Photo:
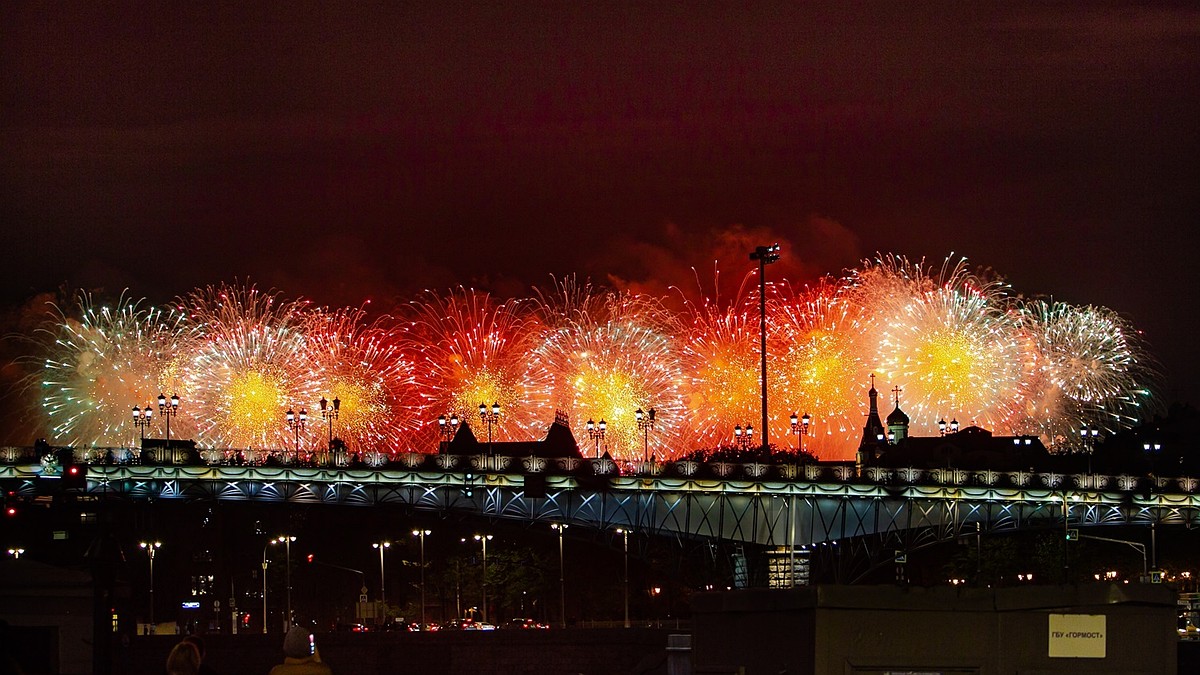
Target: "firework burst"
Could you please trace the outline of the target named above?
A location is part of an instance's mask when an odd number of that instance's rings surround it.
[[[772,341],[772,352],[777,354],[778,372],[771,380],[771,399],[796,415],[810,414],[812,421],[808,436],[804,441],[806,449],[820,457],[835,457],[853,444],[861,432],[861,419],[857,413],[863,397],[861,386],[869,372],[860,354],[862,342],[856,309],[839,294],[839,286],[824,280],[814,288],[797,293],[789,288],[779,293],[772,323],[775,328]],[[789,419],[785,427],[781,424],[781,431],[792,432]]]
[[[931,274],[925,267],[896,257],[879,260],[859,274],[853,291],[862,301],[864,339],[876,344],[868,363],[883,380],[903,390],[902,403],[913,421],[912,430],[918,434],[933,434],[939,417],[955,416],[965,421],[1009,433],[1017,431],[1021,402],[1026,395],[1022,354],[1018,338],[1018,324],[1011,313],[1005,310],[1002,284],[983,281],[967,272],[964,260]]]
[[[412,363],[405,357],[394,333],[384,327],[384,318],[369,322],[363,309],[315,310],[307,316],[302,329],[311,376],[325,397],[340,400],[339,417],[328,427],[354,451],[395,453],[410,448],[416,432],[422,423],[423,403],[417,391]],[[317,407],[317,401],[302,402],[312,411]]]
[[[332,431],[356,451],[434,450],[439,413],[474,421],[480,404],[501,406],[500,424],[491,430],[498,441],[540,438],[557,409],[568,413],[574,434],[587,455],[597,447],[586,420],[607,422],[601,450],[622,459],[641,459],[646,440],[633,411],[657,410],[648,451],[661,458],[729,444],[732,427],[760,422],[759,300],[752,272],[730,304],[701,297],[676,316],[657,297],[596,289],[569,276],[529,299],[499,302],[486,293],[465,289],[424,296],[402,308],[399,322],[369,321],[363,309],[318,310],[251,287],[219,286],[195,291],[170,310],[144,308],[124,297],[111,307],[97,306],[87,293],[79,293],[69,314],[55,307],[50,326],[39,330],[39,409],[55,442],[79,446],[133,445],[139,430],[129,420],[132,405],[148,406],[159,393],[180,393],[183,403],[171,431],[213,448],[322,446],[324,426],[314,407],[322,396],[343,402]],[[1156,374],[1137,333],[1111,309],[1012,299],[1005,285],[968,271],[964,260],[949,258],[938,268],[892,256],[866,263],[841,279],[796,291],[785,283],[767,285],[769,389],[768,436],[778,448],[791,447],[789,417],[808,412],[813,420],[805,447],[824,459],[852,458],[860,431],[867,376],[877,372],[882,390],[898,387],[914,435],[934,435],[938,418],[954,418],[1004,433],[1039,434],[1053,447],[1072,447],[1081,423],[1115,433],[1147,415]],[[287,409],[308,409],[311,426],[299,440],[284,422]]]
[[[1153,368],[1148,365],[1136,333],[1118,314],[1106,308],[1073,306],[1065,303],[1035,300],[1021,306],[1021,319],[1029,337],[1035,396],[1031,398],[1027,410],[1031,424],[1040,429],[1043,435],[1060,444],[1073,440],[1081,422],[1111,432],[1136,421],[1150,394],[1149,384],[1154,378]]]
[[[415,377],[427,418],[422,421],[432,449],[437,439],[436,416],[456,414],[467,423],[478,415],[478,405],[501,405],[500,424],[492,426],[495,440],[528,440],[544,434],[555,413],[550,403],[549,381],[543,372],[530,366],[529,357],[536,345],[538,324],[527,302],[517,301],[497,303],[486,293],[460,287],[444,296],[428,291],[421,300],[410,303],[406,309],[403,331],[405,350],[413,360]]]
[[[131,421],[131,410],[134,405],[147,406],[162,392],[172,393],[181,385],[178,357],[185,351],[191,335],[182,313],[156,308],[140,308],[140,301],[133,301],[123,295],[114,306],[95,306],[91,295],[81,291],[75,296],[78,318],[70,317],[56,306],[52,306],[52,327],[40,331],[46,338],[47,355],[44,362],[42,408],[49,417],[54,441],[74,446],[135,446],[139,433]]]
[[[735,426],[760,426],[760,357],[757,337],[758,323],[757,310],[751,315],[746,307],[742,305],[721,309],[713,301],[691,306],[691,319],[681,351],[681,357],[686,386],[687,417],[691,440],[699,448],[730,444]]]
[[[681,391],[682,376],[674,348],[675,321],[658,300],[635,294],[596,292],[589,284],[579,285],[572,278],[556,283],[553,294],[541,294],[539,313],[546,328],[541,345],[534,351],[535,368],[544,371],[552,381],[554,406],[570,414],[572,431],[583,449],[591,446],[618,459],[641,459],[644,454],[655,454],[660,458],[677,453],[684,409]],[[655,436],[652,443],[636,425],[635,410],[657,410]],[[589,439],[586,420],[608,423],[603,442],[598,444]]]
[[[283,447],[292,443],[283,412],[298,403],[318,399],[322,375],[311,367],[303,330],[305,302],[280,300],[275,292],[262,292],[252,286],[231,286],[223,285],[196,291],[183,301],[200,336],[189,360],[185,381],[185,402],[193,412],[197,441],[215,447]]]

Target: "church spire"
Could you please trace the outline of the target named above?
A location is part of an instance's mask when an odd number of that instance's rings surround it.
[[[886,421],[889,432],[889,439],[893,444],[898,443],[907,437],[910,419],[899,407],[900,394],[903,390],[897,386],[892,389],[894,403],[895,405],[894,409],[888,416]]]
[[[878,407],[878,392],[875,386],[875,374],[870,374],[871,386],[868,393],[869,399],[869,410],[860,443],[860,449],[864,446],[869,445],[873,446],[882,442],[886,443],[886,430],[879,416]]]

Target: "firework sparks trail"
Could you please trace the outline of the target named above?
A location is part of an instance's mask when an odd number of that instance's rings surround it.
[[[530,366],[529,357],[536,345],[538,326],[529,303],[517,300],[498,304],[488,293],[460,287],[446,295],[427,292],[421,300],[410,303],[405,313],[403,338],[406,352],[414,362],[416,387],[423,400],[424,419],[418,424],[424,429],[425,447],[435,448],[438,438],[436,416],[456,414],[475,430],[485,423],[478,419],[478,405],[501,405],[500,422],[492,426],[494,440],[527,440],[543,436],[554,414],[550,401],[550,381],[545,373]],[[486,434],[476,432],[476,438],[486,439]]]
[[[280,301],[275,292],[262,292],[252,286],[221,286],[196,291],[183,301],[201,336],[189,360],[185,378],[186,402],[191,407],[198,442],[215,447],[244,448],[283,448],[292,445],[291,433],[285,426],[284,412],[297,402],[319,399],[321,378],[308,361],[305,337],[302,330],[306,301]]]
[[[552,378],[554,406],[570,414],[572,432],[587,455],[607,452],[616,459],[637,460],[652,454],[659,458],[678,452],[684,409],[681,391],[682,375],[674,347],[675,320],[656,299],[628,293],[602,293],[569,277],[555,284],[553,293],[540,293],[540,315],[546,328],[541,345],[535,351],[532,361]],[[653,440],[637,427],[635,410],[656,409],[656,425]],[[602,443],[588,437],[587,419],[608,424]]]
[[[91,295],[81,291],[75,296],[79,318],[68,317],[57,305],[51,308],[53,328],[41,329],[41,334],[49,338],[41,381],[42,396],[41,407],[51,422],[51,437],[57,443],[75,446],[114,447],[136,447],[139,433],[130,420],[133,406],[149,406],[162,392],[173,393],[181,386],[179,358],[192,336],[181,313],[168,309],[138,307],[141,301],[133,301],[123,295],[114,306],[95,306]]]
[[[425,410],[416,388],[413,365],[405,356],[394,332],[385,328],[383,318],[368,323],[363,309],[341,309],[335,311],[323,310],[310,312],[302,328],[306,350],[305,361],[311,369],[310,379],[316,381],[323,396],[329,400],[338,399],[340,403],[338,419],[326,421],[330,434],[336,434],[352,451],[390,453],[411,450]],[[310,413],[310,418],[318,427],[322,426],[317,400],[300,401]]]

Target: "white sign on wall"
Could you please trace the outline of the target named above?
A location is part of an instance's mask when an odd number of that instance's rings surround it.
[[[1106,615],[1066,614],[1049,614],[1049,658],[1106,658]]]

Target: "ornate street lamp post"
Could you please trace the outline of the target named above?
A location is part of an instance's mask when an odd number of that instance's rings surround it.
[[[136,405],[132,407],[132,416],[133,422],[140,432],[140,439],[144,446],[145,435],[145,431],[151,422],[153,415],[153,411],[148,404],[143,410]]]
[[[780,245],[777,243],[770,246],[758,246],[750,255],[750,260],[759,262],[760,299],[760,342],[761,364],[761,415],[762,445],[764,452],[768,451],[767,361],[766,330],[765,266],[779,260]]]
[[[456,413],[453,413],[448,417],[444,414],[439,415],[437,419],[438,427],[441,439],[441,445],[444,450],[456,434],[460,424],[460,420]]]
[[[804,450],[804,437],[808,435],[812,417],[807,413],[800,417],[793,413],[790,419],[792,432],[797,436],[797,452],[801,454]]]
[[[177,394],[173,394],[168,403],[168,399],[161,392],[158,400],[158,404],[160,415],[165,418],[166,426],[166,446],[169,450],[171,437],[170,424],[172,418],[176,416],[180,404],[180,400]]]
[[[646,413],[639,407],[635,412],[635,416],[638,429],[644,432],[644,461],[649,462],[648,443],[648,435],[650,431],[654,429],[656,418],[656,411],[653,407]]]
[[[601,419],[598,425],[590,418],[585,425],[590,439],[594,440],[595,446],[595,457],[598,458],[600,457],[599,447],[605,436],[607,425],[605,420]]]
[[[322,418],[327,421],[329,430],[328,443],[328,449],[332,452],[333,428],[333,422],[338,419],[340,412],[340,399],[336,397],[333,399],[331,407],[329,402],[323,396],[319,402]]]
[[[492,442],[492,428],[494,424],[498,424],[501,411],[501,406],[498,402],[494,402],[490,410],[484,403],[480,403],[479,408],[479,415],[482,421],[486,423],[488,431],[488,454],[490,457],[493,453]]]
[[[753,443],[754,427],[748,424],[744,429],[740,424],[735,426],[734,431],[734,437],[735,443],[740,449],[745,450],[749,448]]]
[[[307,409],[301,408],[298,415],[290,407],[286,412],[286,423],[288,428],[294,432],[295,444],[295,451],[299,460],[300,448],[299,436],[301,431],[305,430],[307,422]]]
[[[1080,433],[1088,456],[1088,473],[1092,474],[1092,458],[1094,453],[1096,441],[1100,432],[1099,428],[1084,424],[1081,429]]]

